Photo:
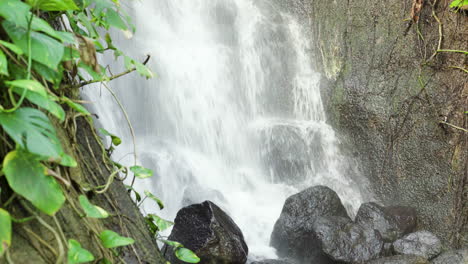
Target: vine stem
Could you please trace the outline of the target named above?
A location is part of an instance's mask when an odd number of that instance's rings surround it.
[[[120,101],[116,95],[111,88],[106,85],[108,84],[102,83],[105,88],[109,91],[118,104],[122,111],[125,117],[131,133],[133,144],[134,165],[136,166],[137,164],[137,160],[138,156],[137,155],[136,142],[136,138],[134,130],[129,117],[125,109]],[[133,175],[133,178],[130,186],[133,187],[135,180],[135,175]]]
[[[96,190],[95,192],[99,194],[101,194],[105,193],[108,189],[109,187],[112,183],[114,179],[117,174],[125,169],[125,167],[123,167],[118,170],[115,171],[110,175],[108,180],[106,184],[102,190],[98,191]]]
[[[468,133],[468,129],[463,128],[452,124],[444,121],[440,121],[439,123],[442,124],[447,125],[451,127],[465,132]]]
[[[29,80],[31,79],[32,56],[32,50],[31,29],[31,25],[34,18],[34,15],[31,11],[31,15],[28,22],[27,38],[28,48],[28,60],[27,71],[27,75],[26,79]],[[14,104],[13,108],[5,110],[2,111],[8,113],[16,111],[22,104],[25,98],[27,93],[27,89],[23,89],[23,91],[20,98],[18,102],[13,102]]]

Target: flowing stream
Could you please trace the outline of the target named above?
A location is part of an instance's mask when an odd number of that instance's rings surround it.
[[[138,163],[155,171],[154,178],[137,181],[136,189],[150,191],[164,201],[166,207],[162,212],[152,200],[146,200],[142,207],[143,213],[155,213],[172,221],[180,207],[206,200],[214,201],[229,214],[242,230],[249,246],[250,259],[275,258],[275,252],[269,245],[270,234],[288,196],[313,185],[326,185],[337,191],[351,213],[362,201],[359,189],[347,175],[347,161],[338,151],[338,141],[332,128],[327,124],[319,88],[320,75],[313,70],[310,55],[310,39],[297,19],[274,5],[273,1],[249,0],[147,0],[132,2],[129,8],[138,31],[132,40],[118,40],[117,45],[142,61],[148,53],[152,55],[150,64],[157,77],[148,81],[133,74],[110,83],[127,111],[136,134]],[[106,90],[96,86],[85,89],[85,97],[93,102],[92,108],[99,116],[99,123],[109,131],[122,137],[124,142],[113,155],[113,159],[125,165],[133,165],[133,142],[124,116],[118,105]]]

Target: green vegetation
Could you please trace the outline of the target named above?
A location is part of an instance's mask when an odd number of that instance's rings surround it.
[[[113,44],[109,31],[113,28],[127,35],[133,34],[135,30],[128,15],[124,13],[118,0],[1,0],[0,5],[0,87],[2,91],[0,99],[0,126],[8,138],[2,136],[0,140],[9,150],[0,167],[0,177],[5,176],[8,186],[1,186],[0,191],[9,188],[14,192],[10,199],[1,205],[0,212],[0,259],[7,254],[12,242],[12,222],[27,221],[31,219],[15,220],[6,209],[13,200],[18,199],[39,223],[44,221],[28,207],[23,199],[27,200],[39,210],[48,215],[53,216],[60,210],[67,199],[71,199],[62,188],[71,184],[57,172],[60,167],[74,167],[78,165],[73,157],[66,153],[54,127],[63,124],[78,116],[84,116],[91,122],[90,114],[78,101],[71,99],[78,93],[77,89],[85,85],[109,81],[134,71],[147,78],[153,77],[152,72],[145,66],[146,62],[141,63],[127,56]],[[149,230],[159,239],[165,243],[177,245],[175,253],[178,258],[189,263],[199,263],[198,257],[179,243],[163,240],[158,233],[170,227],[172,223],[152,214],[146,217]],[[68,238],[68,245],[59,244],[58,263],[65,256],[63,251],[67,250],[67,263],[83,263],[92,261],[96,258],[76,240]],[[120,171],[127,175],[130,170],[135,178],[148,178],[153,176],[153,172],[136,164],[128,168],[120,164],[113,163],[115,171],[110,175],[106,185],[87,188],[97,194],[104,193]],[[101,246],[119,255],[115,248],[133,244],[135,241],[131,238],[122,236],[111,230],[105,230],[100,233]],[[127,71],[114,75],[106,73],[106,68],[97,61],[97,53],[112,52],[117,60],[122,59]],[[101,219],[105,219],[113,216],[102,208],[91,203],[85,195],[79,195],[79,203],[84,213],[83,217]],[[128,189],[133,192],[139,205],[147,198],[154,200],[162,210],[165,205],[155,196],[146,190],[144,199],[134,190],[133,183]],[[101,130],[102,134],[111,137],[111,145],[107,151],[108,155],[122,143],[121,139],[105,130]],[[104,259],[100,263],[110,263]]]

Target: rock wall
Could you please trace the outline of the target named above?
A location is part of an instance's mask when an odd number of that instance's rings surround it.
[[[443,52],[434,53],[438,49],[468,50],[468,17],[466,13],[452,12],[448,6],[451,1],[425,1],[418,23],[410,23],[410,16],[413,0],[376,1],[372,0],[339,0],[327,1],[305,0],[278,1],[300,16],[310,29],[314,46],[312,53],[317,69],[323,73],[322,90],[329,121],[341,136],[343,151],[360,162],[362,174],[369,179],[376,199],[387,205],[398,204],[417,207],[419,217],[419,228],[431,230],[444,239],[445,245],[458,246],[467,245],[468,209],[467,185],[468,173],[468,133],[449,125],[439,123],[443,121],[462,128],[468,128],[468,115],[464,114],[468,107],[468,74],[457,67],[467,68],[467,56],[461,53]]]

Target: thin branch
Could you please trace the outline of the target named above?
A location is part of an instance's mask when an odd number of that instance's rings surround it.
[[[447,125],[451,127],[465,132],[468,133],[468,129],[463,128],[452,124],[444,121],[440,121],[439,123],[442,124]]]
[[[87,85],[101,82],[105,81],[108,82],[121,77],[130,73],[136,70],[136,67],[134,67],[124,72],[112,76],[105,80],[92,80],[79,83],[77,86],[73,87],[74,88],[79,88]],[[141,64],[146,65],[150,59],[151,55],[147,55],[147,57],[143,63]]]

